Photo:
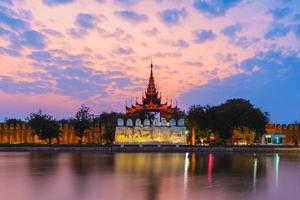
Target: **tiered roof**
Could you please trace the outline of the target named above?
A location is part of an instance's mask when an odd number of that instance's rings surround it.
[[[168,119],[172,118],[172,116],[177,107],[172,107],[172,104],[168,104],[167,100],[163,105],[161,102],[161,95],[158,95],[159,91],[156,88],[153,72],[153,66],[152,62],[150,66],[151,68],[149,80],[146,91],[142,97],[142,102],[141,104],[136,100],[135,104],[130,106],[129,108],[126,104],[126,114],[129,115],[133,115],[141,111],[156,112],[160,112],[162,118],[166,118]]]

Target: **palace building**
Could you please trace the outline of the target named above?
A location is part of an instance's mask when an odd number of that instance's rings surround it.
[[[171,119],[173,115],[177,108],[177,104],[175,107],[172,107],[172,102],[170,105],[166,99],[166,103],[162,103],[162,98],[161,94],[159,95],[158,96],[159,92],[156,88],[155,82],[153,74],[153,66],[151,62],[150,68],[151,66],[150,76],[146,91],[145,91],[143,96],[142,97],[142,103],[138,103],[137,99],[135,103],[135,104],[130,106],[129,108],[126,104],[126,115],[128,116],[132,116],[137,113],[142,111],[151,112],[156,112],[160,113],[160,117],[162,118]]]
[[[162,98],[159,92],[156,88],[155,82],[153,74],[153,66],[151,62],[150,68],[151,66],[150,76],[147,88],[142,96],[142,103],[140,103],[136,100],[135,104],[130,107],[126,106],[126,119],[119,118],[117,124],[115,135],[115,143],[119,144],[186,144],[187,142],[187,131],[184,123],[184,119],[180,119],[178,120],[174,119],[174,114],[177,110],[177,106],[174,107],[166,101],[165,103],[162,103]],[[150,119],[145,119],[143,121],[135,116],[140,112],[159,113],[160,115],[159,120],[158,118]]]

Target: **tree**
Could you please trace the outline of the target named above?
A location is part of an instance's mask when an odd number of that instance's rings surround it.
[[[117,119],[120,118],[125,119],[125,114],[121,113],[114,112],[106,113],[108,112],[103,112],[101,115],[94,120],[96,122],[94,123],[99,123],[103,125],[104,125],[105,132],[104,133],[104,137],[108,144],[109,143],[113,143],[113,142],[115,138],[115,134],[117,122]]]
[[[57,138],[58,144],[59,142],[59,135],[60,137],[59,125],[55,119],[51,116],[42,112],[42,110],[40,110],[36,113],[31,113],[29,117],[26,119],[28,119],[28,123],[33,130],[34,134],[36,134],[40,139],[44,140],[48,140],[48,143],[51,144],[52,142],[52,138]]]
[[[192,129],[192,128],[201,130],[206,133],[211,132],[217,132],[221,139],[225,140],[231,138],[232,133],[235,128],[246,129],[250,132],[251,131],[255,131],[257,136],[262,135],[265,131],[265,127],[269,121],[269,117],[268,113],[263,112],[258,108],[254,107],[248,100],[240,99],[229,99],[224,103],[218,106],[208,106],[194,105],[189,108],[188,114],[186,118],[188,128]]]
[[[241,99],[231,99],[222,104],[217,108],[219,117],[218,120],[220,122],[219,126],[214,128],[219,129],[220,135],[223,139],[231,138],[231,134],[234,128],[245,128],[249,131],[255,131],[257,135],[262,135],[265,131],[265,126],[269,123],[269,118],[268,113],[262,112],[259,108],[255,108],[250,102],[249,100]]]
[[[76,114],[74,120],[73,118],[72,123],[74,127],[76,134],[80,139],[79,143],[81,144],[84,136],[86,135],[86,131],[89,130],[90,130],[92,124],[93,116],[90,112],[90,108],[84,105],[81,105],[81,106],[78,110]]]
[[[189,128],[193,127],[199,129],[203,131],[207,131],[211,129],[213,125],[213,122],[216,116],[215,115],[215,108],[208,105],[204,106],[198,105],[194,105],[190,107],[188,113],[186,117],[187,125]]]
[[[183,111],[178,108],[176,108],[173,113],[173,118],[178,121],[180,119],[184,118],[186,115],[185,111]]]
[[[215,112],[215,108],[208,105],[204,106],[198,105],[194,105],[189,108],[189,109],[188,113],[186,117],[187,127],[191,130],[193,135],[194,133],[194,137],[192,134],[192,140],[196,139],[195,138],[196,133],[201,134],[205,134],[203,135],[208,136],[214,129],[215,119],[216,117]]]
[[[195,145],[196,136],[196,129],[199,129],[202,116],[203,112],[203,107],[199,105],[194,105],[190,107],[186,117],[186,124],[189,130],[190,128],[191,132],[191,137],[192,145]]]

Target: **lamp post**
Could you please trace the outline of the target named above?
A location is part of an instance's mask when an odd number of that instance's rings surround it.
[[[192,131],[192,146],[195,146],[195,128],[193,126]]]

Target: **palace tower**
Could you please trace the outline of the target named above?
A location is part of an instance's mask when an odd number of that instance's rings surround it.
[[[174,107],[166,101],[165,103],[162,103],[162,96],[157,94],[159,93],[156,87],[153,72],[153,67],[152,62],[150,66],[151,68],[149,80],[146,91],[145,92],[142,96],[142,103],[140,103],[136,100],[135,104],[130,106],[129,108],[126,104],[126,115],[131,116],[132,116],[142,111],[151,112],[155,112],[160,113],[160,117],[163,118],[170,119],[173,117],[173,113],[177,110],[177,105]]]

